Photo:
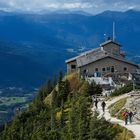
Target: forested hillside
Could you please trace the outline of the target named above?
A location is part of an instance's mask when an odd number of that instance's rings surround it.
[[[80,13],[56,13],[58,12],[50,13],[37,14],[33,13],[32,14],[26,13],[11,13],[0,11],[0,62],[1,66],[0,71],[0,125],[11,120],[15,114],[15,110],[19,107],[25,109],[30,101],[32,101],[37,92],[40,85],[44,83],[48,77],[52,77],[54,74],[58,75],[60,69],[66,71],[65,60],[72,57],[80,54],[81,52],[98,47],[101,42],[105,40],[104,33],[108,36],[112,36],[112,24],[114,20],[116,24],[116,40],[123,45],[122,46],[121,49],[126,51],[128,55],[129,59],[131,59],[138,63],[140,62],[139,51],[139,43],[140,37],[139,33],[140,16],[140,12],[131,10],[124,12],[120,12],[106,11],[100,14],[96,15],[91,15]]]
[[[102,91],[101,87],[93,83],[90,86],[85,80],[81,79],[79,81],[77,74],[70,75],[63,77],[61,72],[59,76],[58,82],[56,82],[56,77],[52,80],[48,80],[48,81],[40,90],[38,94],[34,100],[30,105],[28,110],[24,112],[17,112],[15,119],[11,122],[6,124],[4,130],[0,134],[0,139],[3,140],[121,140],[121,138],[129,133],[127,130],[115,124],[115,125],[109,123],[103,118],[97,118],[97,112],[92,112],[91,110],[92,106],[92,102],[91,95],[98,93],[98,95]]]

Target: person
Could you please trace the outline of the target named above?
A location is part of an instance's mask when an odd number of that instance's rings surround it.
[[[96,109],[98,109],[98,102],[97,97],[94,102],[95,104]]]
[[[105,108],[106,104],[104,100],[101,105],[102,107],[103,112],[105,112]]]
[[[123,117],[125,122],[125,124],[126,126],[128,122],[128,118],[129,114],[128,111],[124,111],[122,114]]]
[[[93,105],[94,107],[95,98],[94,94],[93,96],[92,94],[92,99]]]
[[[128,115],[129,119],[129,123],[131,124],[132,123],[132,119],[133,115],[134,115],[132,111],[129,111],[129,117]]]
[[[92,95],[92,100],[94,104],[95,98],[95,97],[96,96]]]

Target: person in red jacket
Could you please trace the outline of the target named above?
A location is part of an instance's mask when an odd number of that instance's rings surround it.
[[[128,119],[129,115],[128,111],[124,111],[122,114],[123,118],[124,118],[125,124],[126,126],[128,123]]]

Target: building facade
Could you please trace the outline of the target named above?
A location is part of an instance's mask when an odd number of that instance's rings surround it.
[[[128,73],[135,74],[139,70],[139,66],[136,64],[125,59],[125,54],[120,51],[121,49],[120,50],[121,44],[120,46],[117,42],[110,40],[108,40],[99,45],[101,46],[100,47],[83,53],[80,55],[75,57],[68,60],[66,60],[67,68],[67,73],[71,73],[77,71],[78,71],[80,75],[85,76],[92,76],[99,77],[109,75],[120,74],[124,74]]]

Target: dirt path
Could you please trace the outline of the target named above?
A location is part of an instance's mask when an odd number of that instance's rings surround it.
[[[98,116],[100,117],[104,116],[106,120],[110,121],[112,123],[116,123],[122,126],[127,128],[127,129],[132,131],[134,133],[135,137],[133,140],[140,140],[140,125],[135,123],[130,124],[126,125],[125,125],[124,121],[118,119],[113,117],[110,116],[112,115],[110,115],[108,107],[121,99],[128,97],[130,96],[127,94],[125,94],[117,97],[116,97],[113,99],[109,101],[106,101],[106,107],[105,112],[104,114],[101,107],[101,103],[99,102],[98,106],[98,110],[100,115]],[[94,108],[93,109],[94,111]]]

